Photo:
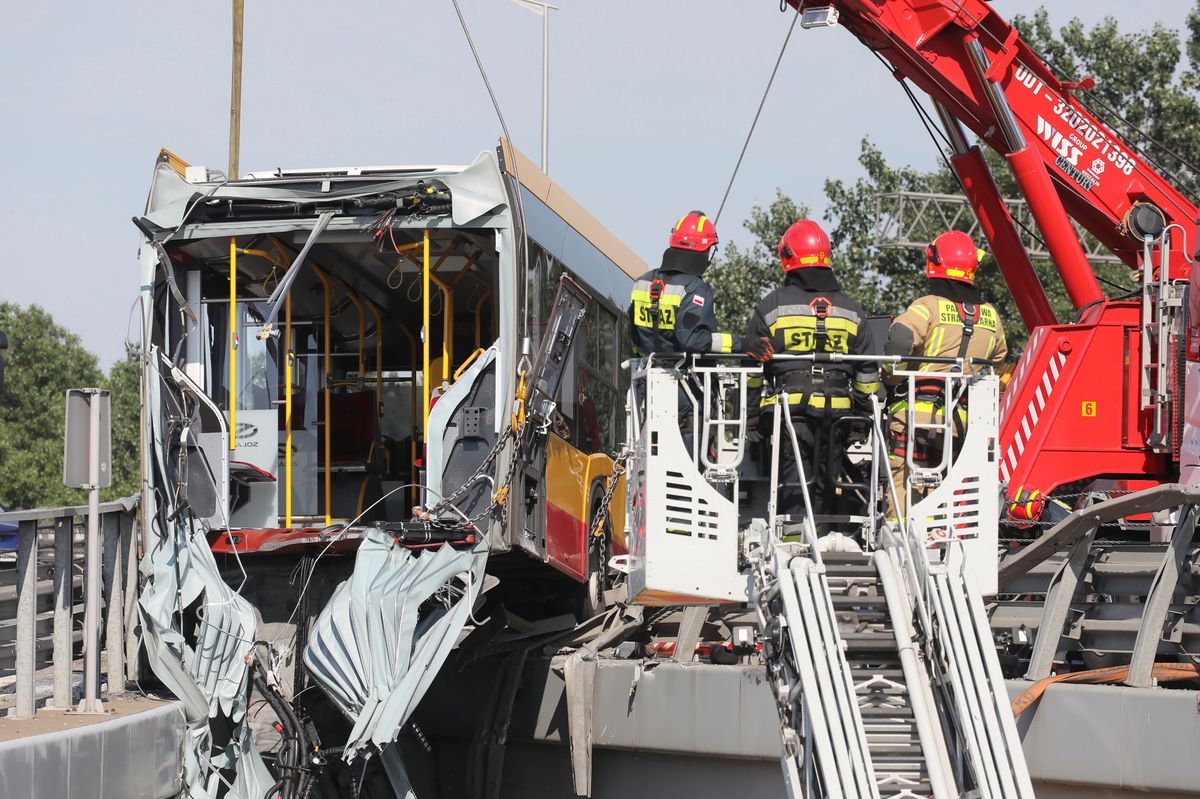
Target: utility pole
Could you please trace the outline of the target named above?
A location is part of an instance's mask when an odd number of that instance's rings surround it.
[[[243,41],[244,0],[233,0],[233,33],[232,74],[230,113],[229,154],[229,165],[227,174],[228,180],[237,180],[239,173],[240,128],[241,102],[241,88]]]
[[[541,159],[540,167],[543,172],[548,174],[548,124],[549,104],[548,100],[549,86],[549,15],[550,10],[558,11],[558,7],[539,0],[512,0],[517,4],[541,16],[543,23],[542,108]]]

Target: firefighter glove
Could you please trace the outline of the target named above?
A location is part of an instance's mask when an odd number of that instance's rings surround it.
[[[758,362],[765,362],[771,359],[774,353],[774,348],[769,338],[765,337],[759,337],[757,338],[748,338],[744,345],[746,354]]]

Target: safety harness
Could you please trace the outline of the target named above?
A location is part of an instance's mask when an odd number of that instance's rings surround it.
[[[654,339],[655,351],[661,351],[660,318],[661,320],[660,301],[666,289],[666,282],[661,278],[659,270],[654,270],[649,289],[649,294],[651,302],[650,309]]]
[[[969,347],[970,341],[981,315],[981,306],[977,304],[958,301],[955,305],[963,330],[960,346],[956,357],[960,359],[965,357]]]
[[[976,326],[981,316],[981,306],[974,303],[956,302],[955,306],[963,331],[956,358],[961,359],[965,358]],[[907,400],[913,402],[931,402],[933,418],[940,412],[944,413],[945,399],[942,380],[928,379],[916,383],[916,396]],[[965,393],[960,400],[953,418],[955,441],[960,441],[965,432],[965,424],[959,413],[965,409],[966,399]],[[918,436],[913,447],[914,458],[925,460],[930,456],[929,447],[932,442],[927,434]],[[893,454],[905,458],[907,443],[907,430],[894,433],[892,440]]]
[[[828,352],[828,334],[826,320],[832,308],[832,303],[825,297],[818,297],[812,301],[811,306],[815,316],[814,352]]]
[[[812,396],[824,397],[824,404],[819,415],[828,420],[835,416],[834,399],[847,400],[850,396],[850,376],[839,369],[827,370],[820,364],[812,363],[780,376],[777,381],[790,390],[794,388],[798,390],[797,408],[809,411],[809,401]],[[813,312],[814,322],[813,353],[831,352],[827,320],[835,306],[827,297],[817,297],[809,305]]]

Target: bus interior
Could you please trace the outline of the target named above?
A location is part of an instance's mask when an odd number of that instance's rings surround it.
[[[310,249],[278,308],[268,301],[294,264],[310,233],[305,230],[232,237],[195,238],[169,250],[173,268],[182,277],[196,320],[179,313],[162,315],[175,323],[164,335],[183,351],[186,375],[205,392],[210,408],[228,418],[228,466],[227,482],[214,479],[209,528],[226,533],[213,544],[252,550],[297,540],[296,531],[324,529],[339,523],[375,523],[406,520],[422,498],[424,442],[429,412],[451,384],[476,362],[497,338],[498,233],[494,230],[393,227],[385,218],[368,231],[324,232]],[[217,428],[201,424],[197,456],[218,462],[204,436]]]

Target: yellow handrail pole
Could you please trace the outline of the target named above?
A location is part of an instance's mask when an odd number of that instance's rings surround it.
[[[293,395],[293,379],[294,348],[292,329],[292,301],[290,290],[285,299],[285,344],[284,348],[285,376],[285,527],[292,528],[293,489],[293,438],[292,431]],[[268,252],[256,250],[243,250],[243,252],[263,256],[273,263],[283,267],[285,272],[292,266],[289,252],[278,239],[272,238],[279,255],[275,258]]]
[[[236,449],[237,429],[236,425],[237,395],[236,385],[237,373],[237,354],[236,350],[237,326],[237,255],[236,237],[230,237],[230,278],[229,339],[229,432],[229,448],[231,452]]]
[[[454,294],[450,286],[435,275],[431,273],[430,278],[441,291],[444,297],[443,312],[443,332],[442,353],[444,378],[449,378],[453,371],[453,322]]]
[[[324,478],[325,526],[332,524],[331,504],[331,429],[332,425],[331,410],[331,395],[330,378],[332,374],[331,337],[331,287],[327,278],[320,270],[314,267],[314,273],[322,283],[323,289],[324,333],[323,337],[324,363],[324,385],[323,396],[324,414],[323,437],[325,460]]]
[[[461,281],[473,268],[476,264],[477,260],[477,256],[471,256],[464,263],[460,270],[451,281],[451,286],[456,288]]]
[[[286,340],[284,352],[285,368],[285,527],[291,528],[293,500],[292,491],[293,470],[292,433],[293,391],[292,385],[294,353],[292,343],[292,301],[290,291],[285,299],[285,336]]]
[[[436,274],[436,273],[449,257],[450,258],[455,252],[458,244],[458,239],[455,239],[447,249],[432,266],[432,272]]]
[[[477,349],[482,347],[481,319],[482,311],[484,304],[490,297],[493,290],[491,286],[488,286],[485,291],[480,294],[475,312],[475,345]]]
[[[242,255],[251,255],[261,257],[280,267],[286,267],[287,265],[283,258],[278,255],[260,249],[244,248],[238,248],[238,253]]]
[[[293,489],[293,447],[292,424],[293,402],[293,372],[294,356],[292,332],[292,300],[290,290],[285,298],[284,366],[285,388],[285,472],[284,476],[285,502],[285,528],[292,528]],[[274,256],[265,251],[243,249],[243,253],[259,255],[282,267],[285,272],[291,267],[291,260],[285,248],[276,240],[274,241],[280,255]]]
[[[422,333],[423,355],[422,367],[423,371],[422,403],[422,441],[427,440],[427,432],[431,386],[429,380],[430,360],[430,234],[427,228],[423,231],[423,262],[422,266],[423,284],[422,296],[423,300],[423,318]]]

